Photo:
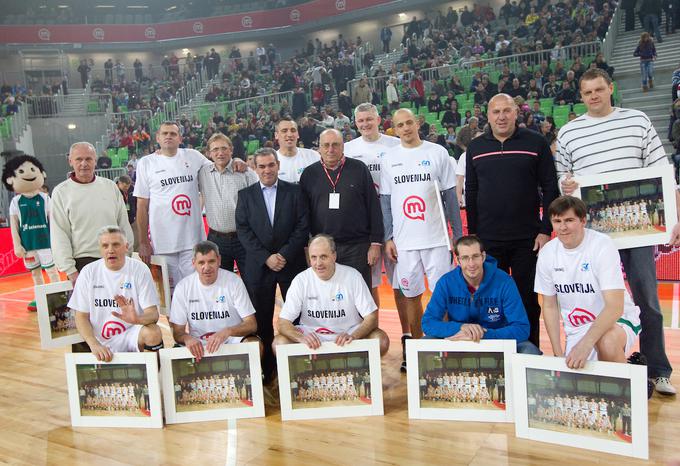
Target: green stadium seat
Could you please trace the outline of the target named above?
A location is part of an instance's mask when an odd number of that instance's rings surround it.
[[[87,112],[90,113],[97,113],[101,110],[99,108],[99,103],[96,101],[89,101],[87,105]]]
[[[577,103],[573,105],[573,112],[577,115],[579,116],[587,112],[586,104],[582,103]]]
[[[571,110],[571,106],[569,105],[557,105],[553,106],[553,115],[555,118],[564,116],[566,118],[570,112]]]
[[[559,129],[563,126],[568,122],[568,116],[560,116],[556,115],[554,116],[555,126]]]
[[[112,162],[111,167],[112,168],[118,168],[122,167],[120,158],[117,152],[118,151],[114,152],[110,155],[110,157]]]
[[[254,154],[259,148],[261,143],[257,140],[249,140],[247,146],[247,154],[250,155]]]
[[[125,105],[119,105],[118,110],[119,108],[119,112],[124,113],[128,112],[128,107]]]
[[[121,165],[126,165],[126,164],[129,159],[129,151],[128,147],[120,147],[117,152]]]

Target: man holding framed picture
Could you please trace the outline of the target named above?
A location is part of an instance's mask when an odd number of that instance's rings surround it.
[[[518,353],[541,354],[540,350],[528,339],[530,325],[521,298],[514,280],[505,272],[499,268],[495,259],[487,255],[480,239],[475,236],[464,236],[456,242],[454,252],[460,265],[440,278],[423,316],[422,321],[423,332],[429,337],[448,339],[454,341],[479,341],[483,339],[503,339],[516,340]]]
[[[580,81],[581,96],[588,112],[561,128],[558,135],[555,162],[562,192],[570,196],[579,186],[572,176],[600,174],[613,171],[665,165],[669,163],[661,142],[649,118],[643,113],[633,109],[612,107],[613,84],[609,75],[601,69],[591,69],[584,73]],[[639,306],[642,330],[640,336],[640,351],[648,360],[648,375],[658,392],[665,395],[673,395],[677,392],[670,382],[671,366],[665,351],[663,321],[657,291],[656,271],[652,246],[635,248],[621,249],[619,253],[631,291],[634,302]],[[676,224],[672,230],[670,245],[680,245],[680,224]],[[680,192],[676,192],[677,205],[680,209]]]
[[[584,202],[572,196],[561,196],[550,204],[548,214],[557,237],[548,242],[539,253],[534,291],[542,295],[544,321],[555,356],[566,356],[566,363],[569,368],[582,369],[588,359],[624,363],[640,331],[639,309],[632,301],[626,289],[616,247],[612,239],[602,233],[585,228],[587,210]],[[566,336],[566,349],[562,348],[560,337],[560,313]]]
[[[318,234],[309,241],[308,250],[311,267],[297,275],[289,288],[286,300],[279,316],[278,333],[274,340],[274,348],[280,344],[303,343],[312,349],[318,349],[323,342],[335,342],[340,347],[359,339],[379,339],[381,356],[386,354],[389,347],[389,339],[384,331],[378,328],[378,310],[370,291],[361,274],[354,268],[336,263],[335,243],[332,237],[324,234]],[[292,323],[300,317],[300,324],[296,326]]]

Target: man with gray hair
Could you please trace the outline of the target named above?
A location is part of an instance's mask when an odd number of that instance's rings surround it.
[[[98,360],[108,362],[116,352],[157,351],[163,347],[161,330],[156,323],[159,317],[159,300],[155,285],[149,268],[140,261],[127,257],[129,243],[121,229],[116,226],[104,226],[97,235],[101,258],[85,266],[75,285],[68,307],[76,312],[76,324],[78,331]]]
[[[103,227],[109,225],[118,225],[129,243],[133,243],[133,235],[123,197],[115,183],[107,178],[96,176],[95,171],[97,155],[94,147],[89,142],[76,142],[69,150],[68,163],[73,169],[66,180],[56,186],[53,191],[51,202],[50,231],[52,249],[56,266],[61,271],[67,274],[70,281],[75,284],[80,270],[87,264],[101,258],[97,232]]]

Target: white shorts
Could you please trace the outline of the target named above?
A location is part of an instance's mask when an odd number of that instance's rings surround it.
[[[172,290],[179,282],[183,278],[193,273],[194,269],[192,264],[193,250],[185,250],[179,252],[167,254],[158,254],[166,259],[169,277],[170,286]]]
[[[114,335],[104,342],[102,344],[108,348],[114,353],[133,352],[139,352],[139,335],[143,325],[133,325],[124,332]]]
[[[382,283],[382,278],[383,264],[384,266],[385,274],[388,280],[388,282],[391,286],[397,282],[394,279],[395,263],[391,261],[383,249],[380,257],[376,263],[371,269],[372,281],[372,288],[379,287]],[[395,288],[398,289],[398,285],[395,285]]]
[[[590,328],[593,322],[589,322],[576,328],[573,332],[567,335],[565,354],[569,354],[571,350],[585,335]],[[626,343],[624,351],[625,356],[629,355],[630,351],[634,344],[637,338],[637,335],[629,325],[621,322],[616,322],[616,325],[620,326],[626,333]],[[597,361],[598,357],[596,349],[593,349],[587,360]]]
[[[304,325],[298,325],[296,327],[300,333],[306,334],[315,333],[319,338],[323,342],[334,342],[337,337],[339,333],[343,331],[335,332],[326,328],[319,328],[311,327]],[[346,330],[345,333],[350,334],[356,330],[361,324],[357,324],[352,327]]]
[[[395,270],[395,278],[399,287],[404,295],[409,298],[421,295],[425,290],[424,278],[427,274],[429,290],[433,291],[438,280],[446,273],[452,270],[451,257],[448,247],[444,246],[420,250],[398,250],[398,260]]]
[[[23,260],[24,264],[26,268],[30,271],[38,268],[39,267],[46,269],[54,266],[53,256],[50,248],[28,251],[27,250]]]

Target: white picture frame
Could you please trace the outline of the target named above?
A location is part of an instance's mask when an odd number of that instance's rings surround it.
[[[70,412],[72,427],[117,427],[162,428],[163,424],[157,354],[152,352],[141,353],[115,353],[111,362],[100,362],[92,353],[66,353],[65,358]],[[127,393],[118,391],[118,387],[132,387]],[[117,392],[108,392],[113,385]],[[119,405],[128,403],[125,409]],[[107,410],[106,406],[115,406]]]
[[[588,361],[584,369],[574,370],[567,368],[564,358],[516,354],[512,363],[515,409],[516,437],[644,459],[648,459],[648,417],[647,394],[647,366],[610,362]],[[583,405],[575,415],[573,409],[567,410],[567,398],[573,399],[586,397],[593,400],[599,396],[608,406],[605,412],[612,428],[590,429],[587,424],[583,429],[579,424],[598,423],[602,412],[595,413],[596,421],[590,421],[588,417],[596,411],[583,412]],[[553,393],[560,396],[563,407],[561,411],[574,419],[570,422],[563,417],[558,421],[545,421],[550,411],[543,408],[552,398],[556,413],[557,397]],[[631,411],[629,422],[630,435],[625,435],[625,424],[620,407],[628,400]],[[576,420],[578,415],[583,420]]]
[[[671,230],[678,220],[676,206],[675,181],[672,165],[624,170],[614,172],[574,177],[579,186],[573,195],[586,203],[588,215],[587,227],[604,233],[611,237],[619,249],[665,244],[670,240]],[[638,216],[634,216],[634,209],[622,216],[612,213],[612,205],[616,210],[620,204],[633,201],[644,201],[645,211],[650,224],[647,224],[641,211],[638,206]]]
[[[442,339],[413,339],[406,341],[407,380],[408,412],[410,419],[447,420],[486,422],[514,422],[511,363],[513,356],[516,352],[516,340],[453,341]],[[459,386],[458,381],[438,384],[439,374],[462,376],[464,385]],[[442,400],[447,392],[449,396],[474,398],[476,401]],[[479,376],[484,377],[484,385],[488,397],[485,401],[480,383],[474,385],[474,376],[479,380]],[[503,375],[504,383],[503,390],[497,383],[498,375]],[[466,374],[472,376],[473,382],[468,386]],[[447,378],[441,377],[444,382]]]
[[[171,304],[171,295],[167,262],[165,257],[156,255],[151,255],[149,267],[159,298],[159,314],[168,316]],[[134,252],[131,258],[142,261],[138,253]]]
[[[354,341],[342,347],[330,342],[324,342],[319,349],[313,350],[303,344],[280,345],[276,346],[281,413],[282,420],[322,419],[364,416],[383,415],[383,403],[379,341],[375,339],[363,339]],[[311,375],[330,372],[344,376],[347,388],[349,384],[349,372],[352,372],[352,383],[356,395],[352,399],[331,401],[315,400],[311,393],[308,401],[301,401],[297,396],[308,391],[303,387],[291,386],[291,381],[299,385],[299,380],[306,380]],[[335,383],[330,390],[336,390]]]
[[[259,350],[259,344],[255,342],[222,345],[218,351],[212,354],[207,354],[197,363],[187,348],[168,348],[160,351],[161,371],[165,418],[167,424],[264,417],[265,413]],[[246,401],[236,402],[230,408],[227,403],[215,403],[205,404],[201,401],[204,391],[198,390],[196,383],[198,377],[185,376],[180,379],[178,372],[187,372],[195,371],[194,376],[201,376],[201,364],[206,368],[212,368],[216,365],[225,366],[225,370],[207,371],[202,374],[208,376],[227,373],[226,368],[230,365],[239,366],[244,365],[245,369],[238,369],[238,374],[247,373],[250,380],[250,398],[248,398],[248,389],[244,378],[234,384],[234,389],[240,392],[239,396],[246,396]],[[179,403],[179,399],[190,399],[195,402]],[[197,407],[202,409],[191,409],[191,404]]]
[[[75,324],[75,310],[69,309],[67,305],[74,288],[69,280],[35,286],[35,297],[37,309],[37,316],[42,349],[54,349],[85,341],[77,330]]]

